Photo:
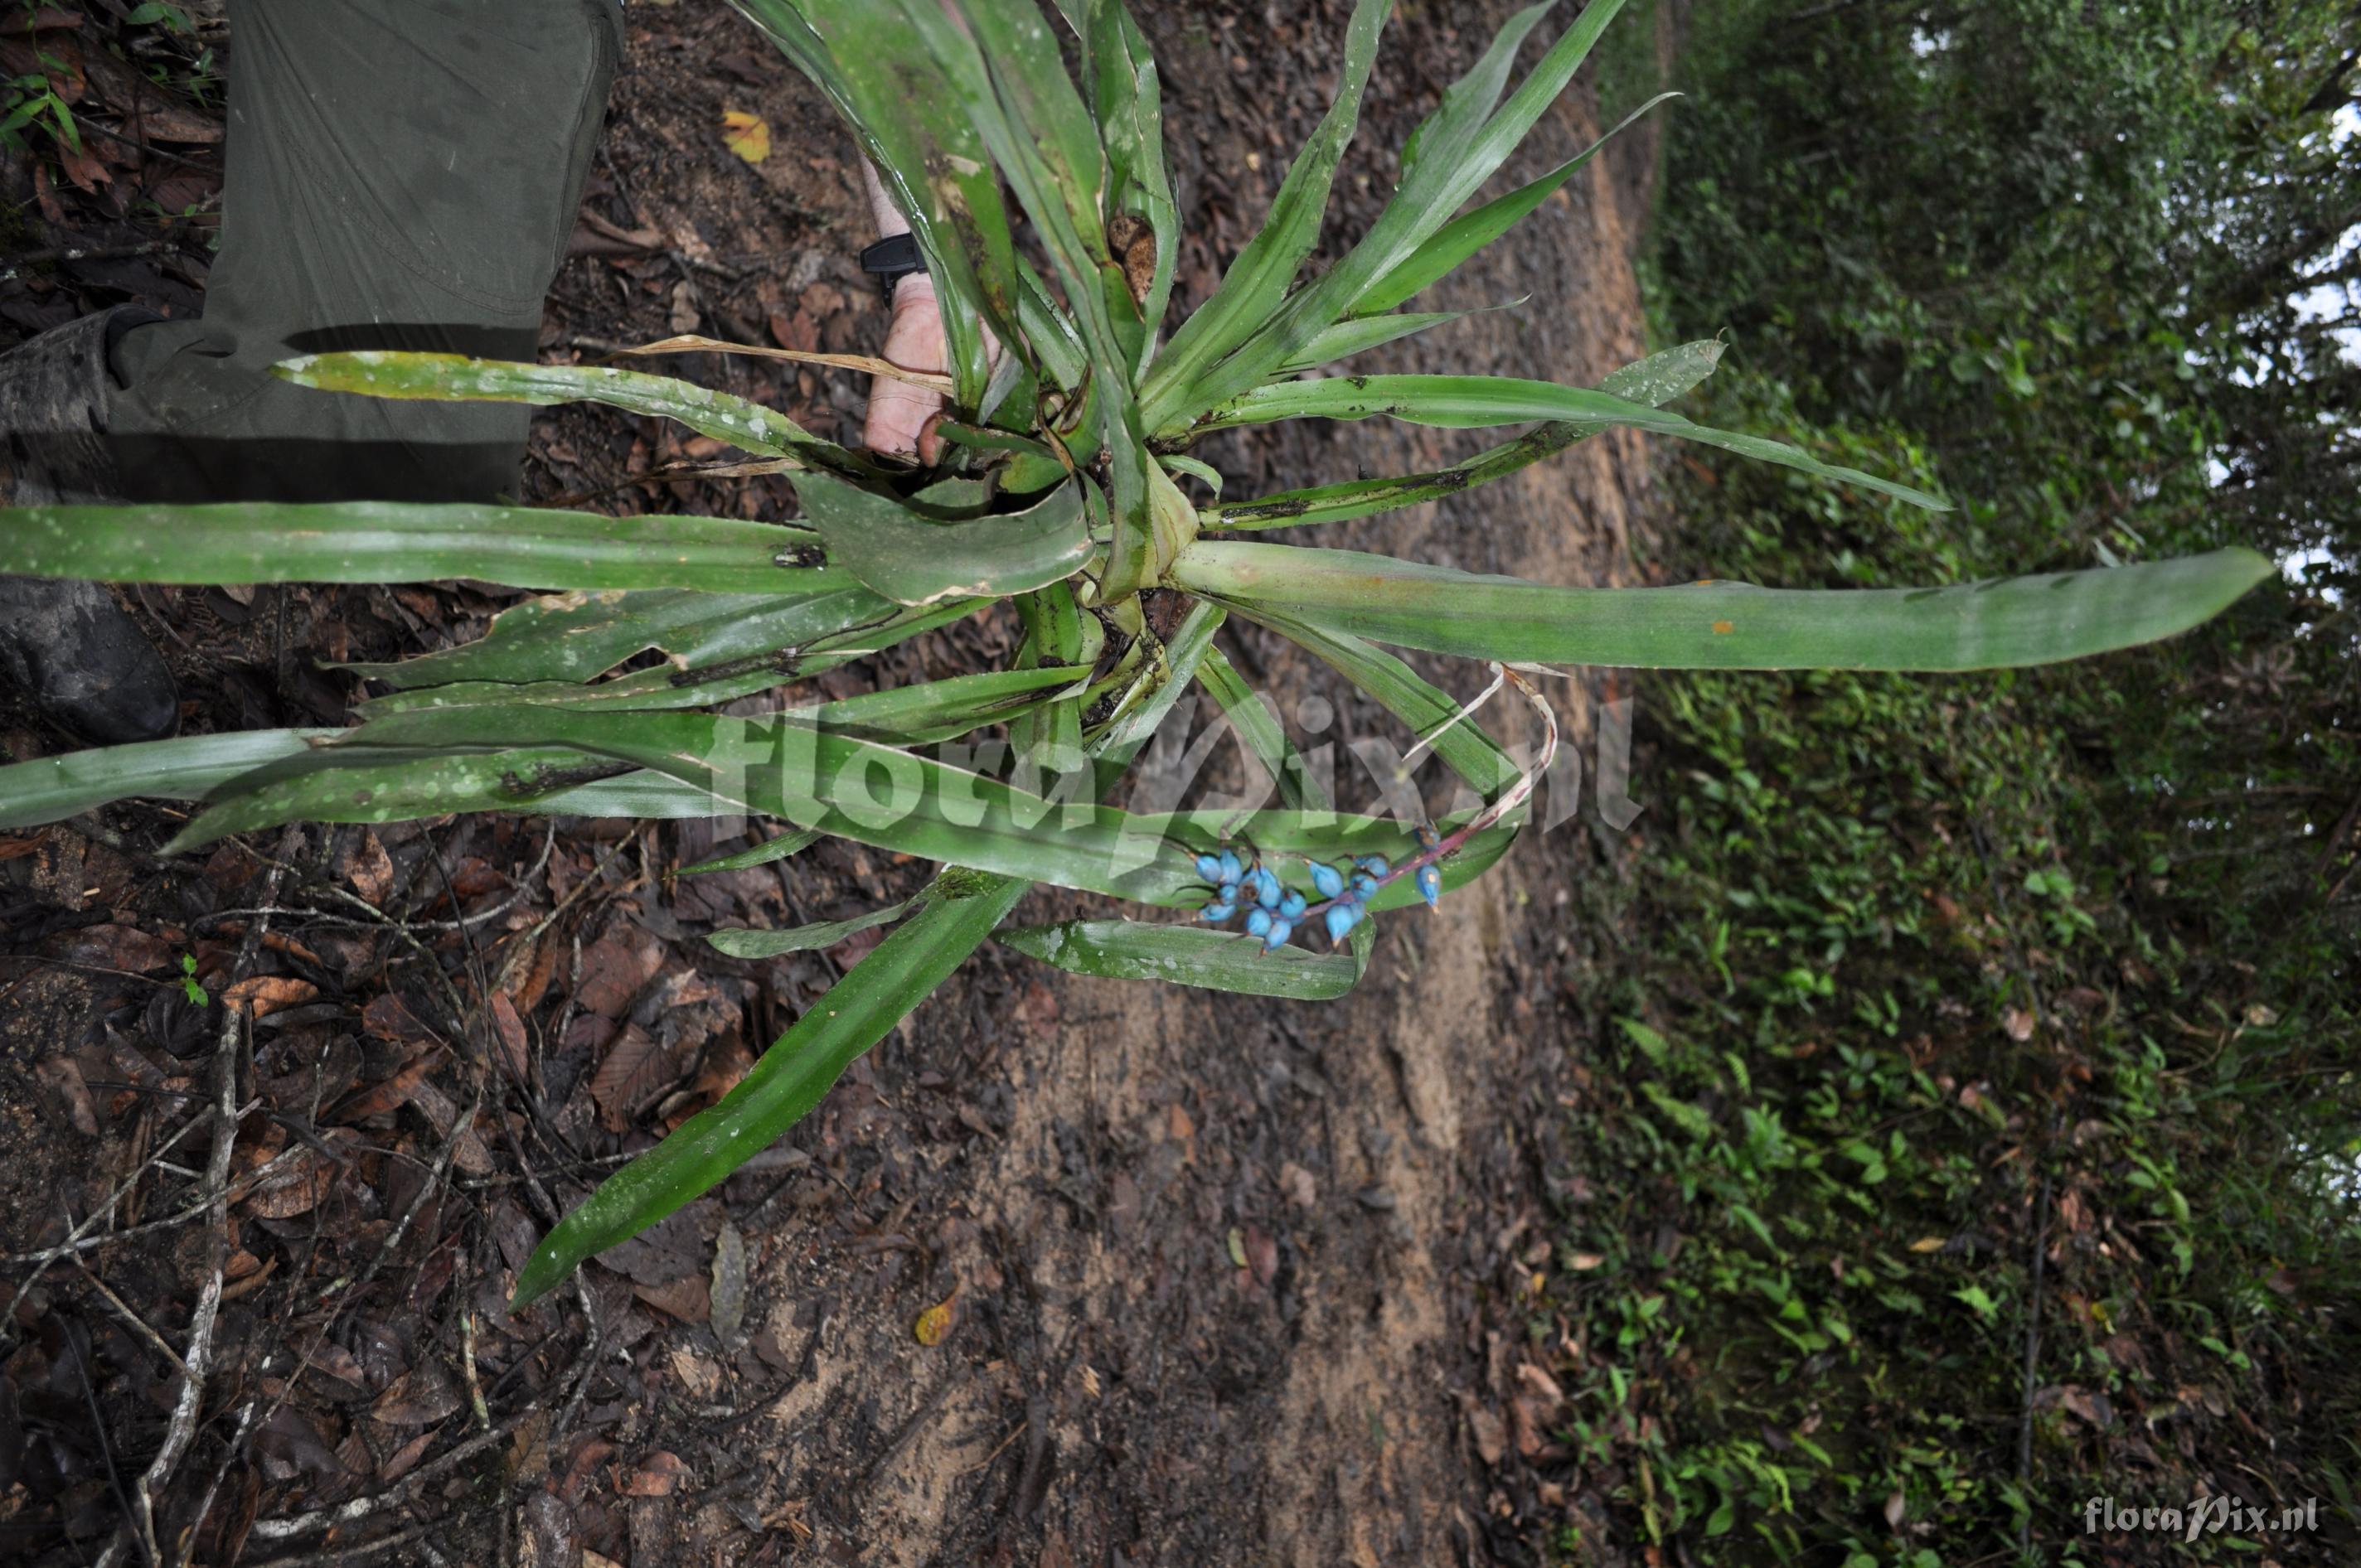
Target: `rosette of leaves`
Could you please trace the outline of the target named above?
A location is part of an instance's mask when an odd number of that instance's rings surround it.
[[[78,507],[0,511],[0,572],[174,584],[384,583],[467,577],[544,592],[500,615],[480,641],[360,673],[383,684],[346,729],[204,736],[82,752],[0,769],[0,826],[38,824],[134,795],[203,800],[175,848],[292,820],[375,822],[476,810],[652,817],[754,813],[798,830],[727,864],[780,854],[827,833],[943,863],[881,944],[785,1034],[734,1091],[612,1177],[547,1236],[516,1282],[520,1304],[720,1180],[808,1111],[840,1074],[989,938],[1071,970],[1304,999],[1339,996],[1364,972],[1374,916],[1479,874],[1515,835],[1522,807],[1430,825],[1332,811],[1215,639],[1236,615],[1301,644],[1392,714],[1480,797],[1497,807],[1525,782],[1506,752],[1387,646],[1503,664],[1957,671],[2080,658],[2180,631],[2219,612],[2271,569],[2249,551],[1970,585],[1817,592],[1721,583],[1633,590],[1544,585],[1273,540],[1276,532],[1466,493],[1619,425],[1719,446],[1935,509],[1940,499],[1773,441],[1702,427],[1666,407],[1713,370],[1717,344],[1676,346],[1586,388],[1483,376],[1308,374],[1453,318],[1405,306],[1562,186],[1596,148],[1484,203],[1474,200],[1567,84],[1622,0],[1592,0],[1510,86],[1517,58],[1554,7],[1519,12],[1415,132],[1382,215],[1332,267],[1303,281],[1391,0],[1360,0],[1344,35],[1334,104],[1280,183],[1267,223],[1186,320],[1170,320],[1177,234],[1154,60],[1121,0],[732,0],[835,104],[909,222],[943,302],[951,412],[939,466],[915,474],[816,437],[769,408],[653,373],[383,353],[321,354],[277,367],[297,385],[379,397],[598,402],[676,420],[792,477],[802,516],[793,523],[451,505]],[[1306,417],[1523,430],[1443,470],[1227,500],[1191,443],[1226,427]],[[1245,843],[1274,872],[1382,864],[1334,952],[1317,954],[1176,916],[1004,928],[1034,883],[1190,911],[1218,900],[1198,861]],[[1126,812],[1102,803],[1168,712],[1199,688],[1215,696],[1279,784],[1279,805],[1246,815]],[[939,628],[1010,599],[1025,630],[1011,667],[745,719],[712,710]],[[993,773],[948,766],[929,748],[986,726],[1006,726],[1010,763]],[[835,927],[718,936],[726,950],[752,955],[840,940]],[[1137,596],[1154,587],[1188,596],[1178,627],[1157,636]]]

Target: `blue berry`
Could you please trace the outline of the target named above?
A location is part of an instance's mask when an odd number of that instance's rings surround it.
[[[1267,869],[1257,866],[1248,873],[1248,881],[1253,890],[1256,900],[1264,909],[1277,909],[1283,896],[1283,890],[1277,877]]]
[[[1342,942],[1354,926],[1362,918],[1364,911],[1358,904],[1345,903],[1332,905],[1325,913],[1324,919],[1327,931],[1332,942]]]
[[[1389,874],[1391,866],[1386,857],[1378,855],[1361,858],[1359,864],[1361,869],[1374,878],[1382,879]]]
[[[1439,908],[1439,898],[1442,888],[1439,870],[1433,863],[1418,868],[1414,880],[1418,891],[1430,908]]]
[[[1301,916],[1308,906],[1308,902],[1301,893],[1290,891],[1285,894],[1278,908],[1278,917],[1290,922]]]
[[[1194,864],[1201,876],[1208,883],[1217,883],[1221,882],[1221,865],[1217,857],[1208,853],[1201,853],[1195,857]]]
[[[1265,952],[1270,952],[1286,944],[1292,929],[1291,923],[1283,919],[1272,922],[1263,938]]]
[[[1225,849],[1220,852],[1218,862],[1219,876],[1216,880],[1224,887],[1235,886],[1240,880],[1244,872],[1243,865],[1235,851]]]
[[[1235,915],[1236,907],[1235,902],[1220,902],[1207,905],[1200,911],[1200,919],[1205,922],[1218,924],[1226,922]]]
[[[1355,899],[1364,901],[1375,895],[1379,884],[1375,877],[1365,872],[1356,873],[1350,882]]]
[[[1245,927],[1249,936],[1263,937],[1274,923],[1270,911],[1260,907],[1249,909]]]
[[[1334,867],[1314,861],[1310,867],[1311,874],[1316,889],[1323,898],[1335,898],[1343,893],[1345,885],[1344,876]]]

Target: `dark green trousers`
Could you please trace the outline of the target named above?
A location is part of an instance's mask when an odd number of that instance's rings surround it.
[[[485,500],[515,492],[531,410],[519,404],[391,401],[301,389],[269,377],[268,367],[294,354],[389,347],[532,360],[545,296],[572,230],[620,46],[620,0],[233,0],[223,234],[200,319],[137,326],[121,338],[112,360],[127,383],[108,411],[129,499],[148,500]]]

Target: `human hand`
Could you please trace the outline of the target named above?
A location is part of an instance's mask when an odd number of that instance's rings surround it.
[[[873,378],[862,443],[875,453],[933,464],[939,455],[940,441],[934,429],[945,405],[942,394],[921,385],[881,376]],[[948,350],[934,284],[925,274],[915,274],[898,280],[892,302],[892,320],[881,354],[884,359],[906,369],[940,374],[948,369]]]

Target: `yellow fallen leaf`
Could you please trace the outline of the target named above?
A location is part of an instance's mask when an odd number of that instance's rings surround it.
[[[914,1327],[914,1336],[921,1345],[931,1348],[939,1345],[945,1340],[953,1325],[957,1295],[955,1290],[951,1296],[926,1309],[917,1316]]]
[[[724,141],[731,151],[749,163],[759,165],[767,158],[770,150],[770,130],[765,121],[759,116],[744,111],[730,110],[723,115]]]
[[[1917,1254],[1926,1254],[1938,1251],[1946,1245],[1946,1238],[1938,1236],[1928,1236],[1911,1243],[1909,1250]]]

